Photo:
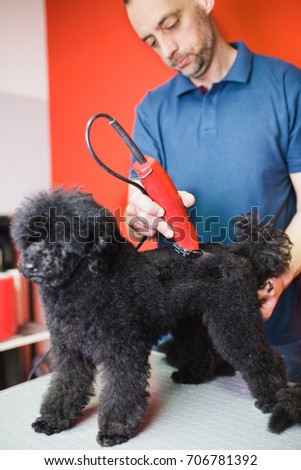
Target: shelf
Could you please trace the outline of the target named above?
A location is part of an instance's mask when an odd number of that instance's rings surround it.
[[[19,328],[19,333],[6,340],[0,342],[0,352],[1,352],[16,348],[32,344],[42,341],[49,340],[50,336],[48,331],[46,325],[44,325],[33,323],[28,323]]]

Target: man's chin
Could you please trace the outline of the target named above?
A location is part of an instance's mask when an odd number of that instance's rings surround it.
[[[194,65],[190,64],[185,67],[181,69],[177,69],[178,73],[179,73],[188,78],[201,78],[204,74],[204,65],[202,64],[198,65]]]
[[[180,70],[179,73],[180,73],[187,78],[192,79],[196,79],[201,77],[202,75],[203,74],[199,71],[191,70]]]

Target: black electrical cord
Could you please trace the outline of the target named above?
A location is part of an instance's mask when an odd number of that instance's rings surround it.
[[[87,124],[85,134],[86,143],[89,151],[92,156],[97,163],[106,171],[110,174],[123,181],[135,187],[140,190],[143,194],[148,196],[148,194],[144,187],[132,180],[121,175],[114,171],[102,162],[94,150],[91,143],[90,135],[92,124],[98,119],[103,118],[107,119],[112,126],[121,137],[124,142],[128,146],[132,153],[140,164],[146,163],[147,161],[142,153],[136,144],[118,122],[114,118],[109,115],[105,113],[98,113],[91,117]],[[148,237],[144,235],[135,249],[139,250]]]
[[[27,378],[27,381],[31,380],[39,366],[46,360],[52,349],[51,347],[50,349],[39,358],[31,370]]]
[[[90,134],[92,125],[97,119],[102,118],[108,119],[110,123],[121,137],[130,149],[137,160],[141,163],[145,163],[146,159],[140,150],[134,142],[118,122],[109,115],[104,113],[98,113],[91,118],[88,122],[86,128],[85,137],[87,146],[92,156],[97,163],[106,171],[117,178],[125,182],[134,186],[140,190],[143,194],[148,195],[147,191],[139,184],[132,180],[121,175],[117,173],[111,169],[101,161],[95,152],[91,144]]]

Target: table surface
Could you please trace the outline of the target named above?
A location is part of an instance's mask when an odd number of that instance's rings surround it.
[[[296,426],[279,435],[271,434],[267,429],[269,415],[263,414],[257,409],[245,383],[238,373],[233,377],[222,377],[201,385],[179,385],[172,382],[170,375],[173,369],[166,364],[163,355],[154,352],[150,359],[151,367],[150,390],[151,395],[146,418],[136,437],[124,444],[114,447],[114,450],[171,450],[200,450],[204,449],[227,450],[301,450],[301,426]],[[47,375],[5,390],[0,393],[0,449],[81,450],[99,450],[100,446],[96,443],[97,425],[97,399],[93,398],[81,417],[73,428],[49,437],[43,434],[36,434],[30,426],[38,415],[42,396],[46,390],[51,375]]]

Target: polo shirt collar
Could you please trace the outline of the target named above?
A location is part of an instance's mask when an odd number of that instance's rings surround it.
[[[237,49],[237,56],[235,61],[228,73],[221,82],[231,82],[246,83],[248,82],[251,71],[253,54],[245,45],[243,42],[235,42],[230,44]],[[195,85],[186,77],[179,74],[176,78],[176,95],[179,96],[196,89]]]
[[[228,73],[223,79],[222,82],[233,82],[246,83],[248,82],[251,71],[253,54],[251,52],[245,45],[243,42],[235,42],[230,44],[237,50],[237,56],[235,61]]]
[[[179,73],[176,77],[176,95],[179,96],[180,96],[188,92],[193,91],[196,89],[195,85],[186,77],[180,74]]]

